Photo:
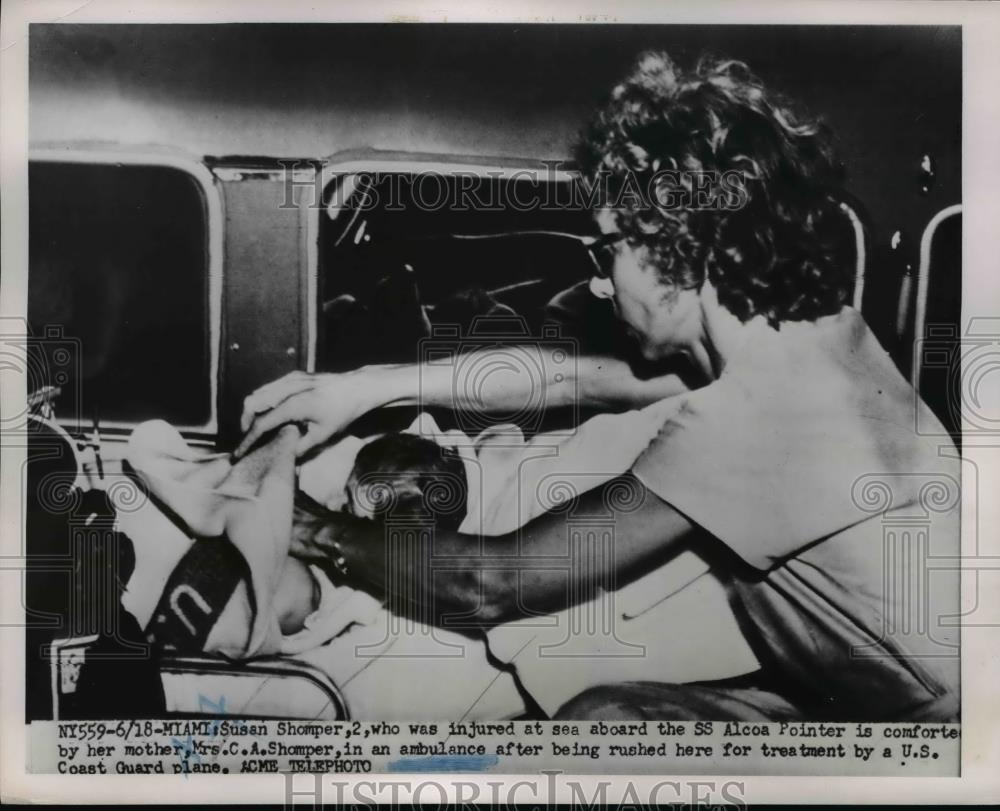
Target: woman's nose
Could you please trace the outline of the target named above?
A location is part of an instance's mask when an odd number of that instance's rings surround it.
[[[613,299],[615,292],[614,285],[610,278],[605,278],[594,276],[590,278],[589,287],[591,292],[595,297],[603,299]]]

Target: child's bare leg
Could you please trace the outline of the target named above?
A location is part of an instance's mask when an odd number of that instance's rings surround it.
[[[319,603],[319,590],[315,580],[307,565],[297,558],[289,557],[282,572],[273,600],[273,607],[278,618],[282,634],[287,636],[302,630],[306,618],[315,611]]]

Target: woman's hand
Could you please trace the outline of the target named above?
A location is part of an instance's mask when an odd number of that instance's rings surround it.
[[[373,408],[384,403],[378,370],[374,368],[366,368],[340,374],[314,374],[296,371],[263,386],[245,399],[241,420],[241,428],[246,434],[234,453],[236,457],[242,456],[266,433],[284,424],[295,423],[303,424],[306,430],[297,447],[297,455],[301,455],[344,430],[355,420]]]
[[[356,575],[363,575],[365,568],[376,568],[378,564],[359,565],[360,572],[353,572],[353,566],[347,563],[348,558],[353,562],[365,561],[365,551],[376,553],[377,559],[384,546],[384,527],[376,522],[355,517],[346,513],[330,511],[300,494],[296,497],[289,548],[289,554],[301,560],[313,562],[337,573],[339,580],[351,586],[361,588],[379,599],[384,599],[384,586]]]
[[[346,514],[330,512],[316,505],[304,505],[297,502],[294,508],[289,554],[304,560],[323,561],[337,559],[342,553],[340,547],[341,534],[348,527],[354,525],[356,519]]]

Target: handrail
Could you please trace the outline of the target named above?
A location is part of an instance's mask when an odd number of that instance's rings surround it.
[[[867,260],[863,223],[852,207],[841,200],[839,207],[848,217],[854,230],[856,246],[855,281],[852,299],[852,305],[854,309],[860,312],[862,308],[865,282],[865,268]]]
[[[915,341],[919,341],[925,337],[927,299],[929,290],[930,258],[932,242],[937,229],[945,220],[962,212],[962,204],[954,204],[941,210],[931,218],[922,235],[920,245],[920,260],[918,268],[913,337]],[[916,358],[913,365],[912,383],[915,390],[919,391],[922,368],[920,363]]]
[[[180,674],[187,673],[196,675],[211,673],[236,677],[273,676],[280,678],[301,678],[311,682],[323,692],[337,713],[338,720],[348,720],[350,716],[347,703],[341,691],[327,673],[312,663],[289,657],[267,657],[243,661],[233,661],[220,657],[201,655],[166,655],[161,658],[160,667],[162,672]]]

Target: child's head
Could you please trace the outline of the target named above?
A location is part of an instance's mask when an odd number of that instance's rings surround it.
[[[465,518],[468,498],[468,484],[463,461],[453,449],[445,448],[428,438],[408,433],[393,433],[380,437],[365,445],[358,453],[346,486],[348,511],[359,517],[425,518],[441,528],[456,529]]]

